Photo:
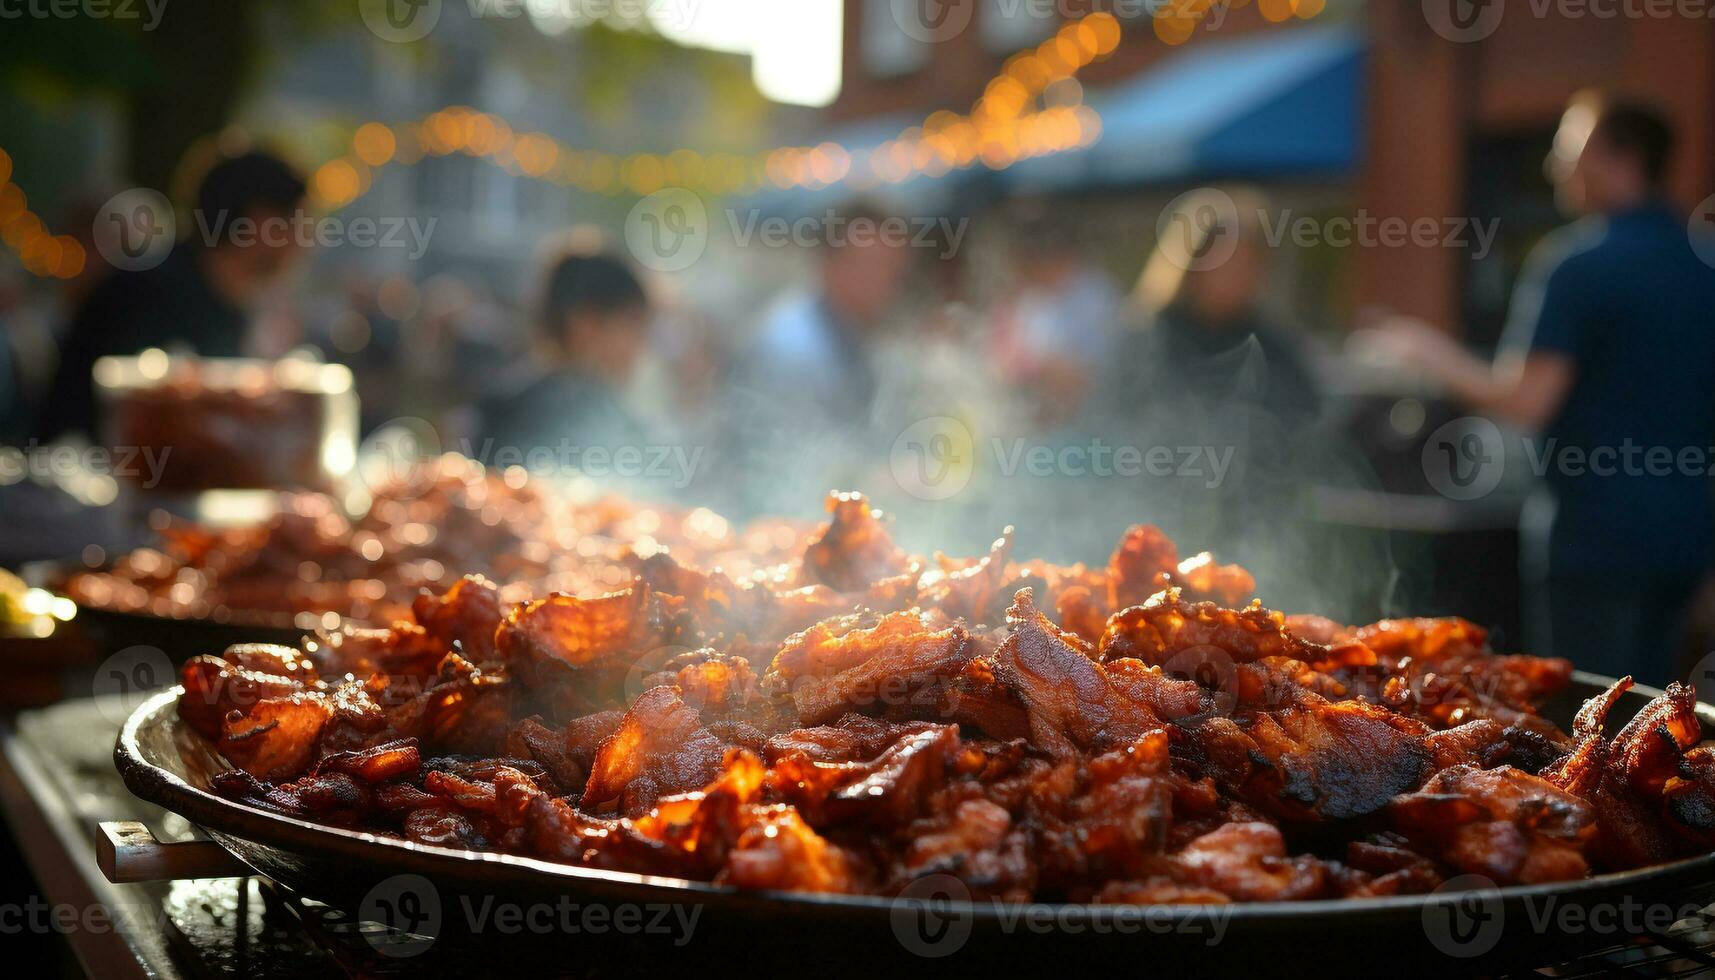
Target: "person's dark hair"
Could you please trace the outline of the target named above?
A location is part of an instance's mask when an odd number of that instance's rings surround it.
[[[537,324],[549,339],[559,342],[567,315],[582,312],[603,314],[620,312],[648,307],[646,290],[628,264],[619,258],[607,253],[565,252],[550,262],[545,279]]]
[[[883,228],[897,217],[878,202],[868,198],[858,197],[843,201],[830,209],[827,216],[832,223],[829,230],[840,229],[842,233],[826,235],[822,244],[825,250],[834,251],[848,244],[852,237],[850,233],[854,226],[865,227],[865,238],[872,238],[877,230]]]
[[[1600,93],[1585,93],[1579,96],[1595,109],[1595,123],[1590,139],[1601,141],[1607,147],[1636,157],[1650,185],[1662,184],[1670,163],[1675,141],[1674,130],[1666,115],[1654,106],[1641,100]]]
[[[293,166],[277,156],[262,151],[252,151],[217,161],[204,175],[198,187],[195,206],[209,227],[230,227],[231,219],[258,210],[287,213],[298,207],[304,199],[307,189],[306,181]]]

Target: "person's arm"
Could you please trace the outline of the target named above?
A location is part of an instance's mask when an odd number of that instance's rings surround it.
[[[1492,363],[1468,352],[1446,333],[1421,321],[1396,318],[1382,325],[1369,343],[1418,368],[1443,387],[1457,402],[1530,431],[1542,428],[1559,412],[1575,379],[1576,362],[1570,354],[1556,349],[1536,349],[1503,353]]]
[[[1471,384],[1449,381],[1448,386],[1460,400],[1475,409],[1511,422],[1519,427],[1533,431],[1541,430],[1559,413],[1573,384],[1576,367],[1574,360],[1566,353],[1555,351],[1534,351],[1522,355],[1510,354],[1501,356]]]
[[[1578,250],[1579,239],[1568,234],[1550,239],[1532,253],[1513,298],[1499,356],[1492,363],[1470,353],[1448,333],[1409,318],[1391,318],[1379,328],[1365,332],[1364,344],[1423,371],[1464,405],[1530,430],[1542,429],[1560,412],[1576,380],[1580,358],[1587,357],[1603,321],[1602,269],[1592,265],[1589,253]]]

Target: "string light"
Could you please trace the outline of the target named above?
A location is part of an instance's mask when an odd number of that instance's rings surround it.
[[[315,201],[332,211],[348,206],[370,189],[376,169],[458,154],[485,159],[515,174],[610,197],[625,193],[643,196],[671,185],[716,196],[773,188],[821,188],[845,183],[857,191],[979,165],[998,171],[1023,160],[1089,146],[1101,136],[1101,118],[1083,100],[1075,75],[1089,64],[1110,57],[1123,41],[1122,23],[1109,12],[1094,12],[1063,24],[1051,37],[1008,58],[966,114],[941,109],[866,152],[828,141],[814,146],[783,146],[753,154],[705,153],[686,148],[625,156],[566,145],[543,132],[516,132],[505,120],[466,106],[448,106],[411,123],[364,122],[351,134],[348,152],[315,169],[309,187]],[[71,235],[51,235],[12,178],[12,159],[0,148],[0,241],[15,251],[27,271],[39,276],[69,279],[81,274],[88,259],[83,245]],[[1184,44],[1220,2],[1242,7],[1250,0],[1169,0],[1152,15],[1154,34],[1167,44]],[[1312,18],[1323,12],[1326,0],[1257,0],[1260,14],[1270,22]]]
[[[19,260],[26,270],[35,276],[69,279],[81,274],[87,261],[84,246],[72,236],[51,234],[40,217],[30,210],[27,197],[22,189],[11,181],[13,170],[12,158],[0,148],[0,239],[19,256]]]
[[[1122,41],[1122,25],[1111,13],[1097,12],[1066,23],[1043,43],[1009,58],[966,115],[942,109],[870,150],[857,150],[832,141],[813,146],[783,146],[751,154],[708,154],[684,147],[665,154],[641,153],[627,156],[567,145],[542,132],[515,133],[506,121],[468,106],[448,106],[417,120],[392,125],[368,121],[355,130],[347,153],[319,168],[311,188],[321,205],[336,210],[352,203],[368,188],[373,170],[390,163],[411,164],[426,156],[462,155],[485,159],[513,173],[593,193],[647,195],[670,185],[716,196],[775,188],[821,188],[845,183],[858,190],[899,183],[919,175],[937,176],[978,165],[999,171],[1021,160],[1091,145],[1102,128],[1096,112],[1081,103],[1081,87],[1064,86],[1075,98],[1062,105],[1044,106],[1044,91],[1113,53]]]

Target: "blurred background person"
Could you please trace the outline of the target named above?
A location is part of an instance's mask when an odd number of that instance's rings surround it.
[[[1260,412],[1290,430],[1316,418],[1320,394],[1306,355],[1307,339],[1263,310],[1272,263],[1262,221],[1269,208],[1267,199],[1256,191],[1207,189],[1182,198],[1178,212],[1170,218],[1132,293],[1132,328],[1122,337],[1109,380],[1120,411],[1148,410],[1150,401],[1234,405]]]
[[[869,417],[877,383],[872,357],[876,339],[901,298],[909,267],[907,246],[897,235],[882,233],[897,219],[870,203],[857,202],[832,210],[816,255],[816,278],[806,291],[789,293],[769,309],[757,334],[735,364],[734,385],[762,411],[765,424],[787,424],[825,430],[863,425]]]
[[[1525,582],[1532,589],[1536,652],[1568,657],[1583,669],[1663,684],[1670,674],[1673,644],[1687,604],[1715,556],[1715,498],[1706,463],[1692,468],[1679,462],[1683,450],[1704,454],[1715,442],[1715,398],[1707,379],[1715,356],[1715,269],[1698,257],[1684,217],[1667,203],[1664,186],[1675,137],[1664,115],[1648,104],[1588,90],[1570,100],[1546,166],[1562,210],[1584,218],[1550,237],[1533,252],[1513,298],[1500,354],[1493,364],[1470,354],[1444,329],[1399,317],[1358,338],[1363,345],[1424,372],[1464,405],[1534,433],[1547,461],[1544,491],[1525,511]],[[1597,465],[1599,453],[1622,453],[1628,445],[1638,454],[1666,452],[1676,462],[1664,469]],[[1589,466],[1556,463],[1561,451],[1577,451]]]
[[[478,458],[495,465],[497,451],[557,450],[563,446],[613,448],[645,445],[643,428],[622,401],[648,343],[651,309],[649,298],[640,280],[622,258],[582,242],[560,248],[547,262],[536,319],[536,356],[528,362],[528,374],[503,386],[482,403],[477,439],[472,449]]]
[[[1110,279],[1081,255],[1073,223],[1041,202],[1029,202],[1015,211],[1010,227],[1012,286],[996,302],[990,314],[989,353],[998,377],[1030,403],[1021,407],[1036,426],[1050,431],[1078,416],[1091,383],[1097,379],[1111,349],[1120,296]]]
[[[114,271],[92,287],[74,312],[61,340],[58,366],[39,414],[35,436],[45,441],[73,433],[95,438],[96,406],[91,370],[98,357],[130,354],[153,347],[208,356],[234,357],[243,353],[254,310],[271,288],[285,280],[305,249],[291,222],[303,206],[307,186],[298,172],[280,157],[257,151],[219,160],[202,177],[183,239],[153,268]],[[239,228],[258,229],[285,221],[286,234],[234,236]]]
[[[1320,452],[1310,432],[1319,415],[1319,386],[1308,361],[1309,338],[1265,310],[1272,259],[1263,223],[1270,203],[1256,190],[1206,188],[1178,199],[1131,295],[1127,326],[1118,339],[1092,407],[1095,423],[1117,445],[1181,452],[1184,447],[1200,447],[1199,475],[1152,480],[1149,508],[1181,534],[1219,552],[1244,553],[1261,568],[1275,562],[1288,567],[1298,549],[1283,532],[1280,514],[1302,490]],[[1115,505],[1136,509],[1135,500]]]
[[[751,340],[740,346],[731,363],[726,401],[729,424],[718,464],[729,510],[742,516],[768,512],[805,513],[807,499],[815,499],[841,481],[859,480],[885,449],[874,432],[876,401],[882,378],[878,365],[886,329],[899,315],[911,265],[903,220],[863,200],[828,210],[818,227],[822,238],[814,247],[814,279],[805,290],[791,290],[771,306]],[[801,479],[781,479],[787,472]]]

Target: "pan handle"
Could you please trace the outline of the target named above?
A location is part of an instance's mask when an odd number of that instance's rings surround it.
[[[161,842],[144,823],[133,821],[102,821],[96,841],[97,863],[109,881],[116,884],[200,878],[224,878],[249,876],[255,872],[214,841]]]

